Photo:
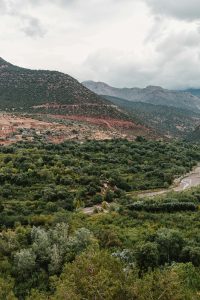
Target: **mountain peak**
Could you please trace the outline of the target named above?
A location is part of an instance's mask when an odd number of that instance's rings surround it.
[[[146,89],[151,90],[163,90],[163,88],[159,86],[156,86],[150,85],[146,87]]]
[[[87,80],[89,81],[83,81],[82,84],[86,86],[89,85],[93,86],[91,85],[93,85],[105,87],[112,87],[110,86],[106,83],[105,82],[97,81]]]

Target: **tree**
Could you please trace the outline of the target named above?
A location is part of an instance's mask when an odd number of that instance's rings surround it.
[[[146,242],[141,244],[137,247],[135,255],[136,259],[137,266],[142,270],[146,271],[150,268],[154,268],[158,266],[159,262],[159,254],[158,247],[157,243],[150,242]]]
[[[30,249],[23,249],[21,250],[15,254],[14,259],[14,265],[15,273],[22,278],[28,278],[32,272],[35,268],[36,264],[36,256],[32,250]]]
[[[0,300],[17,300],[17,299],[14,294],[13,291],[14,284],[12,280],[8,278],[7,280],[6,280],[2,278],[0,278]]]
[[[184,262],[192,262],[194,266],[200,266],[200,247],[194,246],[187,246],[183,248],[181,254],[181,260]]]
[[[123,284],[125,286],[126,281],[126,277],[124,272],[123,267],[119,260],[113,257],[112,257],[107,251],[89,251],[77,257],[73,263],[67,264],[62,274],[60,279],[57,283],[57,288],[53,299],[68,299],[68,289],[71,295],[75,295],[73,299],[83,299],[94,300],[92,299],[100,300],[104,299],[108,300],[117,299],[128,299],[125,288],[123,288]]]
[[[178,261],[180,256],[180,254],[184,245],[184,241],[179,231],[171,229],[163,228],[162,228],[157,231],[154,241],[158,244],[158,250],[160,255],[160,259],[159,263],[161,264],[170,263],[173,261]]]

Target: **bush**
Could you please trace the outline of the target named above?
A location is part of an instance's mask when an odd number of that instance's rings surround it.
[[[139,201],[132,204],[129,204],[127,207],[129,210],[153,212],[153,213],[158,212],[169,212],[188,211],[193,211],[197,210],[197,205],[191,202],[175,202],[153,203],[150,202],[150,203],[142,201]]]

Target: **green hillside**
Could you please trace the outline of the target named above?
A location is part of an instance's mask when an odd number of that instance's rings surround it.
[[[187,140],[193,142],[200,142],[200,126],[198,126],[194,131],[187,135],[186,141]]]
[[[1,59],[0,60],[0,105],[8,107],[25,107],[25,108],[37,105],[54,102],[61,104],[83,104],[85,103],[102,104],[108,103],[107,102],[83,86],[76,80],[68,75],[55,71],[33,70],[18,67],[10,64]]]
[[[173,107],[137,102],[128,101],[123,99],[108,96],[104,96],[104,98],[110,101],[119,106],[125,110],[136,120],[143,125],[148,126],[155,130],[158,134],[167,135],[175,137],[182,137],[189,132],[193,131],[200,122],[200,113],[196,113],[186,109],[177,108]]]
[[[117,118],[122,119],[127,119],[127,116],[114,107],[110,105],[110,102],[102,98],[89,90],[69,75],[55,71],[37,70],[32,70],[19,67],[13,65],[0,58],[0,109],[5,110],[25,111],[32,112],[32,111],[39,112],[51,112],[59,114],[77,114]]]

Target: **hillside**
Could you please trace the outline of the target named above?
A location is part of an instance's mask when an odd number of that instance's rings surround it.
[[[187,141],[196,142],[200,142],[200,126],[198,126],[194,131],[189,134],[188,134],[186,139]]]
[[[11,64],[0,58],[0,110],[4,112],[19,114],[24,113],[34,115],[34,119],[46,120],[46,115],[50,116],[50,120],[65,124],[67,119],[74,123],[75,129],[77,131],[77,123],[90,124],[91,130],[81,125],[80,130],[79,139],[91,138],[96,135],[95,132],[100,132],[100,137],[134,138],[138,135],[142,135],[147,136],[151,135],[149,129],[137,124],[127,113],[109,101],[91,91],[85,87],[76,80],[70,76],[56,71],[32,70],[19,67]],[[0,131],[0,138],[7,138],[4,125],[2,125],[2,135]],[[15,131],[12,124],[9,127],[9,136]],[[109,134],[105,134],[101,130],[109,131]],[[10,116],[4,116],[3,119],[10,119]],[[93,131],[93,135],[88,133]],[[69,137],[74,135],[70,133]]]
[[[108,104],[108,102],[104,100],[83,86],[76,80],[70,76],[56,71],[32,70],[14,66],[0,58],[0,105],[2,106],[18,108],[20,107],[27,108],[38,105],[43,105],[48,103],[67,104],[75,105],[82,104],[97,104],[101,105]]]
[[[92,91],[100,95],[106,95],[120,98],[131,101],[138,102],[143,102],[152,104],[157,105],[163,105],[192,110],[193,111],[200,110],[200,98],[195,96],[190,93],[182,91],[176,91],[164,89],[161,87],[153,86],[149,86],[143,89],[139,88],[118,88],[112,87],[106,84],[101,82],[86,81],[82,84]]]
[[[12,110],[43,112],[54,112],[68,114],[75,114],[94,115],[124,119],[127,119],[127,116],[114,107],[107,101],[86,88],[76,80],[70,76],[56,71],[32,70],[19,67],[13,65],[0,58],[0,109]]]
[[[141,124],[145,126],[149,126],[161,135],[177,137],[182,137],[189,132],[193,131],[200,122],[200,113],[196,113],[192,111],[184,109],[172,107],[151,104],[147,103],[127,101],[127,100],[109,96],[104,96],[104,98],[110,101],[119,106],[125,110],[136,120]]]

